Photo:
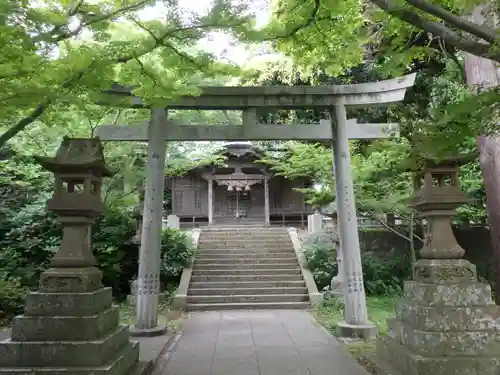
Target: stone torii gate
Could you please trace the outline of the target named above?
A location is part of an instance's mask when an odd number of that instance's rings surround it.
[[[355,120],[347,120],[346,107],[368,107],[388,105],[403,100],[407,88],[413,85],[415,78],[413,74],[394,79],[371,83],[333,86],[223,87],[202,87],[200,96],[184,96],[172,101],[166,101],[162,107],[151,107],[132,94],[132,90],[118,85],[102,93],[97,104],[130,108],[151,108],[151,121],[139,127],[111,126],[100,126],[97,133],[102,140],[117,141],[148,141],[148,155],[146,185],[137,286],[137,322],[131,329],[131,334],[142,335],[162,334],[166,328],[158,325],[157,311],[159,283],[162,201],[164,186],[164,174],[166,141],[189,140],[331,140],[334,151],[334,172],[336,180],[340,239],[346,285],[344,321],[339,324],[339,333],[346,336],[363,336],[368,332],[373,331],[375,326],[368,321],[362,270],[354,193],[348,139],[367,139],[386,138],[397,134],[397,124],[360,124]],[[306,108],[325,109],[330,112],[330,119],[316,124],[301,125],[265,124],[257,123],[256,108],[302,109]],[[186,125],[167,120],[167,109],[186,110],[242,110],[242,125]]]

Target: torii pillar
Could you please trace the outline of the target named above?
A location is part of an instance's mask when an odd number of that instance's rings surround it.
[[[332,128],[332,141],[334,156],[334,164],[339,233],[342,261],[341,265],[343,269],[338,271],[344,278],[346,285],[344,296],[344,320],[338,324],[337,330],[340,337],[361,337],[367,339],[377,337],[377,327],[368,320],[359,238],[354,190],[348,139],[346,110],[342,101],[331,110]]]
[[[164,334],[167,326],[158,324],[158,297],[160,286],[161,241],[162,225],[165,159],[166,150],[165,133],[166,127],[167,111],[162,108],[152,108],[151,113],[151,120],[148,127],[148,149],[146,179],[140,248],[139,255],[139,267],[137,281],[136,314],[136,323],[129,328],[132,336],[152,336]]]

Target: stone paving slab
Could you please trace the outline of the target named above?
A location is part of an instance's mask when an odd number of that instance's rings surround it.
[[[9,338],[10,338],[10,331],[8,330],[0,330],[0,341],[3,341]]]
[[[188,319],[183,334],[159,374],[168,375],[368,375],[367,371],[358,364],[343,348],[340,343],[318,324],[307,311],[295,310],[279,310],[277,311],[239,311],[203,312],[191,314]]]

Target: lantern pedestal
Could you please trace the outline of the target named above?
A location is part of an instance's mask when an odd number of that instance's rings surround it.
[[[498,335],[497,322],[500,318],[500,307],[493,303],[490,285],[477,282],[475,266],[463,259],[445,260],[431,260],[423,259],[416,263],[414,271],[414,280],[405,283],[403,299],[397,302],[396,317],[388,320],[388,331],[386,336],[380,337],[377,343],[377,356],[375,360],[380,374],[403,375],[466,375],[487,375],[500,373],[500,341]]]
[[[396,317],[389,320],[387,335],[378,339],[377,346],[377,355],[375,359],[379,374],[404,375],[491,375],[500,373],[500,339],[498,333],[498,322],[500,318],[500,307],[493,303],[490,285],[478,282],[475,265],[462,258],[464,251],[458,244],[452,230],[451,221],[455,208],[466,201],[460,190],[458,178],[458,163],[453,164],[449,162],[438,165],[427,166],[421,178],[424,184],[419,186],[413,204],[421,217],[428,222],[423,246],[420,251],[421,259],[416,262],[413,271],[413,280],[405,282],[403,299],[397,302]]]
[[[112,305],[112,288],[102,288],[102,272],[96,268],[90,240],[91,225],[102,210],[100,194],[100,185],[102,178],[110,174],[105,166],[101,145],[97,139],[73,139],[65,138],[55,158],[38,158],[42,165],[56,175],[56,186],[54,194],[48,205],[49,209],[56,213],[63,228],[63,237],[58,251],[51,261],[51,267],[40,276],[39,292],[30,292],[26,298],[24,315],[14,317],[11,338],[0,343],[0,375],[29,375],[33,374],[62,375],[90,375],[107,374],[112,375],[139,374],[144,365],[139,362],[139,344],[130,341],[128,326],[119,324],[119,309]]]

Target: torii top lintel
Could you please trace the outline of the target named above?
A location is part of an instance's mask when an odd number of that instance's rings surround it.
[[[413,86],[416,73],[397,78],[370,83],[324,86],[268,86],[249,87],[241,86],[216,86],[200,87],[201,92],[200,96],[183,96],[177,99],[165,102],[165,107],[172,109],[222,110],[242,110],[250,108],[269,107],[294,109],[303,108],[326,108],[340,104],[355,107],[366,107],[386,105],[403,100],[407,88]],[[102,92],[96,103],[103,105],[108,105],[132,108],[149,108],[139,97],[132,95],[133,87],[127,87],[115,85],[110,89]]]

